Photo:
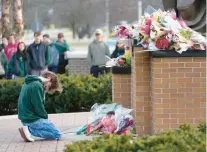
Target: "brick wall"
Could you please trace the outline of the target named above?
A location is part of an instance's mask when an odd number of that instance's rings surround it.
[[[135,48],[133,57],[132,58],[132,75],[112,75],[113,87],[113,101],[120,103],[127,107],[132,107],[134,110],[134,117],[136,124],[136,132],[141,135],[153,133],[167,130],[177,128],[182,124],[189,123],[196,125],[201,121],[207,120],[206,119],[206,58],[198,57],[153,58],[150,56],[149,52],[142,52],[140,48]],[[129,83],[129,82],[131,82],[131,87]]]
[[[117,74],[113,74],[112,77],[112,100],[117,103],[121,104],[125,107],[127,108],[131,108],[131,75],[129,74],[123,74],[125,75]]]
[[[136,132],[139,134],[146,134],[150,133],[151,127],[151,105],[150,100],[151,102],[150,93],[150,65],[149,52],[139,52],[140,48],[135,48],[135,52],[132,61],[132,93],[132,106],[134,110],[135,119],[136,125]]]
[[[206,59],[197,57],[186,57],[184,58],[153,58],[151,66],[152,68],[152,97],[153,119],[153,132],[157,132],[170,129],[177,128],[182,124],[185,123],[197,124],[200,120],[205,120],[206,116],[206,104],[205,106],[206,98]]]
[[[89,74],[90,72],[90,68],[89,64],[87,60],[87,58],[70,58],[68,61],[69,65],[68,63],[68,73],[69,75],[78,74]]]

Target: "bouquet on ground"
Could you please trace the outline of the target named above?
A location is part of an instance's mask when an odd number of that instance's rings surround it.
[[[89,120],[88,124],[83,126],[77,130],[76,134],[88,134],[86,135],[95,134],[112,134],[110,133],[119,134],[129,134],[133,133],[134,125],[134,120],[132,114],[132,109],[129,109],[125,108],[118,104],[114,103],[110,104],[104,104],[100,105],[96,104],[91,108],[92,115],[89,119]]]

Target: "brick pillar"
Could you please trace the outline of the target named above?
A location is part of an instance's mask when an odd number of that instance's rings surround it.
[[[141,135],[145,134],[149,134],[151,129],[151,118],[150,113],[151,109],[150,100],[151,100],[150,95],[150,63],[149,52],[138,52],[143,49],[139,48],[134,48],[134,55],[132,59],[132,86],[132,107],[134,110],[134,114],[136,125],[136,133]]]
[[[126,108],[131,108],[131,74],[112,74],[112,101],[113,101],[124,106]]]
[[[167,130],[177,128],[182,124],[186,123],[190,123],[194,125],[198,124],[201,121],[206,119],[206,72],[206,59],[201,57],[181,57],[177,58],[152,58],[152,75],[151,73],[152,80],[152,92],[153,124],[153,132],[158,132]]]

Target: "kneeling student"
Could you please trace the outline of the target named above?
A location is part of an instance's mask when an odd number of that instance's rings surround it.
[[[19,128],[20,133],[23,139],[28,142],[33,142],[34,140],[33,136],[42,138],[47,139],[52,139],[56,140],[60,139],[62,134],[60,130],[55,127],[48,119],[48,115],[46,111],[44,106],[45,98],[45,92],[53,94],[56,91],[62,91],[61,85],[58,80],[57,76],[54,73],[50,72],[45,72],[39,77],[32,75],[26,75],[25,80],[21,90],[18,102],[18,117],[21,121],[23,125],[23,127]]]

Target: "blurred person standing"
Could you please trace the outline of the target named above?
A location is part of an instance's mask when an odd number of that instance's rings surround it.
[[[49,46],[49,52],[51,56],[49,57],[51,58],[50,63],[48,67],[49,71],[51,71],[55,73],[59,72],[58,71],[58,67],[60,54],[62,54],[66,51],[67,51],[68,48],[63,45],[51,40],[49,35],[48,34],[44,34],[43,37],[43,42]]]
[[[117,41],[115,50],[113,52],[111,56],[111,58],[116,58],[125,54],[125,50],[124,45],[121,41]]]
[[[3,37],[2,40],[2,44],[0,44],[0,51],[3,50],[4,52],[4,50],[8,44],[8,41],[6,37]]]
[[[66,51],[64,52],[60,52],[59,61],[58,69],[58,73],[62,74],[65,73],[65,68],[68,63],[68,60],[65,59],[66,52],[71,50],[70,49],[70,48],[68,44],[64,38],[64,37],[63,33],[59,33],[58,36],[57,43],[61,44],[62,45],[66,48]]]
[[[12,78],[14,79],[18,79],[18,78],[26,76],[26,75],[31,73],[31,68],[29,64],[29,60],[28,55],[26,51],[26,47],[24,42],[20,42],[18,45],[17,52],[13,55],[9,65],[9,70],[12,74]]]
[[[42,73],[48,71],[48,66],[50,62],[50,60],[49,47],[41,41],[41,32],[35,32],[34,35],[35,41],[31,44],[29,46],[27,49],[27,50],[29,57],[31,69],[32,69],[31,74],[33,75],[40,76],[41,74]]]
[[[0,44],[0,79],[4,78],[6,73],[8,72],[8,61],[6,56],[4,52],[5,47],[8,45],[8,41],[6,37],[3,37],[2,40],[2,44]]]
[[[4,52],[3,51],[5,50],[1,49],[0,50],[0,79],[4,78],[6,74],[8,71],[8,63],[7,58]]]
[[[103,40],[103,31],[101,29],[97,29],[95,32],[95,40],[91,43],[89,44],[88,51],[88,59],[90,63],[91,67],[90,72],[94,77],[98,77],[99,74],[104,74],[105,69],[105,65],[106,61],[105,56],[110,56],[110,53],[109,48],[105,42]]]
[[[13,35],[12,33],[9,37],[9,42],[7,46],[6,46],[4,50],[6,56],[7,56],[8,61],[9,63],[14,53],[18,52],[17,51],[18,42],[16,41],[14,33]]]
[[[8,64],[9,64],[12,57],[17,51],[18,42],[17,42],[14,34],[11,34],[9,37],[9,41],[7,46],[5,47],[4,52],[7,58]],[[10,79],[12,78],[12,74],[8,71],[6,73],[6,79]],[[5,42],[6,44],[6,39]]]

